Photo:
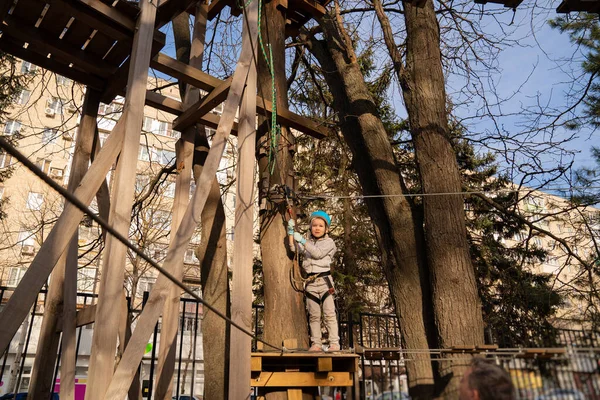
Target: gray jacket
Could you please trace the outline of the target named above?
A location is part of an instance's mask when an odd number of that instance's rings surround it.
[[[304,257],[302,267],[308,273],[318,273],[330,271],[330,266],[337,249],[333,240],[327,234],[318,240],[311,237],[303,244],[298,243],[299,251]]]

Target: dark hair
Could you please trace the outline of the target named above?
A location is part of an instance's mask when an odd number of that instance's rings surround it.
[[[468,383],[470,388],[478,391],[481,400],[515,400],[516,398],[514,386],[509,375],[504,369],[481,358],[474,358],[471,364],[471,372],[468,377]]]

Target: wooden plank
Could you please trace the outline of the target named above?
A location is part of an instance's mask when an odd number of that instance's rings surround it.
[[[35,0],[49,4],[51,9],[56,8],[61,10],[64,14],[69,15],[86,24],[92,28],[101,32],[116,40],[123,40],[131,38],[133,34],[134,20],[127,21],[131,24],[131,29],[127,26],[120,25],[113,20],[102,13],[97,11],[92,7],[80,1],[73,1],[67,2],[63,0]]]
[[[187,10],[187,9],[198,0],[161,0],[157,13],[156,24],[156,29],[158,29],[170,22],[174,18],[181,13]]]
[[[87,6],[97,14],[102,16],[108,20],[112,22],[113,29],[125,29],[130,35],[133,34],[135,27],[135,21],[128,16],[122,13],[118,10],[98,0],[77,0],[78,2]]]
[[[238,149],[237,183],[234,228],[235,243],[233,257],[233,269],[231,307],[231,319],[248,331],[252,331],[252,305],[253,234],[255,181],[256,104],[257,82],[257,67],[252,59],[248,68],[248,76],[240,109],[238,141],[237,145]],[[230,336],[229,391],[231,398],[245,398],[250,391],[250,386],[242,384],[251,380],[251,338],[236,328],[232,326]],[[247,23],[243,24],[243,49],[257,55],[256,49],[258,30],[258,2],[253,1],[246,10]]]
[[[116,68],[112,67],[100,59],[90,57],[87,53],[60,40],[47,37],[42,31],[30,29],[20,20],[11,16],[5,18],[5,24],[2,29],[7,34],[20,40],[38,45],[43,46],[47,49],[46,53],[51,53],[53,56],[58,57],[66,63],[72,63],[87,71],[91,72],[102,77],[107,77],[116,71]]]
[[[288,389],[287,392],[287,399],[290,400],[302,400],[302,390],[300,389]]]
[[[258,357],[254,356],[255,357],[251,357],[251,372],[258,372],[262,371],[262,357]]]
[[[170,245],[162,267],[171,272],[175,265],[182,262],[188,244],[200,219],[209,191],[205,189],[211,184],[219,166],[241,97],[252,58],[252,53],[249,44],[249,40],[243,40],[242,53],[233,77],[232,86],[224,106],[224,111],[201,174],[197,181],[197,189],[193,195],[179,228],[175,234],[176,238]],[[136,328],[119,364],[106,394],[106,398],[124,398],[128,386],[140,362],[153,327],[157,322],[163,307],[171,283],[162,273],[158,278],[151,292],[145,307],[138,319]],[[253,44],[258,39],[256,30],[252,34]]]
[[[196,123],[199,117],[203,116],[209,112],[224,101],[231,87],[231,79],[228,79],[223,82],[206,96],[195,104],[191,106],[180,116],[173,121],[173,128],[181,131],[190,126]]]
[[[34,303],[41,288],[46,283],[51,272],[70,241],[72,235],[79,226],[83,213],[72,204],[66,203],[64,210],[40,248],[13,294],[0,315],[0,352],[5,351],[20,325]],[[126,119],[126,113],[124,113],[95,160],[73,194],[84,204],[90,204],[94,196],[119,153],[125,134],[123,123]]]
[[[161,53],[155,57],[151,63],[152,68],[206,91],[210,92],[219,86],[223,84],[222,80],[211,76],[199,70],[184,64]],[[330,129],[326,127],[321,126],[310,119],[299,115],[281,107],[278,111],[277,121],[282,124],[319,139],[322,139],[330,134]],[[271,102],[261,97],[257,97],[257,108],[258,112],[266,112],[270,115],[272,108]]]
[[[352,374],[348,372],[331,372],[327,373],[301,372],[261,372],[260,376],[251,380],[251,387],[308,387],[327,386],[332,387],[353,386]]]
[[[121,92],[127,83],[127,79],[130,63],[130,59],[127,59],[119,68],[118,70],[110,80],[110,83],[102,97],[102,102],[109,104],[117,94]],[[128,41],[119,41],[106,57],[107,60],[115,59],[116,60],[123,60],[123,52],[129,53],[130,47]],[[152,42],[151,53],[154,56],[165,46],[165,35],[159,31],[154,31],[154,41]]]
[[[159,348],[156,390],[154,396],[158,399],[170,398],[173,391],[173,377],[175,369],[175,361],[181,290],[177,285],[171,284],[169,296],[165,302],[162,319],[161,344]],[[194,125],[183,131],[176,145],[176,165],[180,166],[176,181],[171,230],[177,231],[189,202],[189,192],[192,176],[196,130]],[[195,14],[192,43],[190,52],[196,56],[190,58],[190,65],[201,69],[207,20],[207,8],[206,3],[202,2],[195,7]],[[197,96],[198,89],[188,87],[184,100],[186,104],[192,103]],[[183,263],[177,263],[172,273],[177,279],[182,280],[184,275]],[[171,235],[171,241],[175,241],[175,236]]]
[[[208,19],[211,20],[215,18],[224,8],[228,6],[232,7],[235,4],[233,0],[212,0],[209,6],[208,13]]]
[[[326,9],[320,3],[316,1],[306,0],[294,0],[292,4],[294,8],[300,9],[300,10],[309,14],[314,18],[319,18],[326,14]]]
[[[76,320],[77,327],[81,327],[95,322],[96,306],[94,303],[94,305],[90,305],[78,310]]]
[[[131,215],[131,206],[133,202],[136,170],[147,81],[156,12],[156,6],[147,1],[142,1],[140,16],[137,21],[129,72],[128,85],[124,109],[128,115],[125,125],[126,135],[115,173],[113,198],[110,215],[113,228],[125,236],[129,233]],[[120,314],[119,302],[122,294],[126,253],[127,248],[110,234],[106,239],[102,276],[97,308],[96,321],[92,343],[92,350],[89,367],[89,378],[86,393],[86,400],[99,400],[116,397],[105,396],[114,368],[114,360]],[[117,398],[125,398],[130,385],[130,380],[122,395]]]
[[[52,71],[81,83],[93,89],[102,91],[105,85],[105,81],[93,75],[91,75],[74,68],[71,68],[67,65],[51,58],[48,58],[44,55],[29,51],[21,46],[16,45],[6,34],[0,38],[0,49],[17,57],[23,60],[30,62],[43,68]]]
[[[189,65],[187,65],[162,53],[160,53],[155,56],[151,62],[151,67],[159,71],[205,91],[210,92],[222,83],[223,81]]]
[[[328,372],[333,370],[332,359],[331,357],[321,357],[317,359],[317,372]]]

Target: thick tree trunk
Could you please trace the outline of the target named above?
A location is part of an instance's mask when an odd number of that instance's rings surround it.
[[[404,2],[407,38],[406,61],[406,82],[403,89],[422,187],[424,193],[455,193],[461,191],[461,180],[455,154],[450,141],[448,130],[445,87],[440,48],[440,33],[432,2],[428,0],[423,8],[418,8]],[[482,316],[473,266],[469,254],[465,221],[463,197],[457,195],[439,196],[424,196],[424,216],[426,245],[431,277],[431,286],[439,345],[443,348],[463,344],[474,345],[484,343]],[[457,360],[449,362],[439,362],[439,371],[443,381],[450,379],[442,394],[444,398],[457,398],[458,383],[466,366]]]
[[[429,348],[426,322],[429,318],[427,312],[430,308],[426,282],[427,270],[422,251],[422,231],[409,202],[402,196],[403,190],[402,179],[396,166],[391,145],[372,97],[366,85],[349,38],[342,25],[340,15],[325,15],[320,21],[326,41],[309,40],[309,48],[319,61],[334,99],[334,106],[339,116],[342,133],[353,154],[353,163],[365,195],[396,195],[395,197],[367,198],[366,201],[382,253],[382,262],[400,321],[401,333],[407,349],[420,349]],[[410,357],[415,360],[407,363],[410,391],[413,398],[430,398],[433,387],[433,377],[429,354],[420,353]]]
[[[272,174],[269,162],[269,140],[267,136],[267,124],[265,118],[261,118],[258,139],[259,187],[261,198],[260,223],[261,224],[260,239],[264,281],[265,322],[264,337],[266,341],[275,345],[281,345],[284,339],[297,339],[299,347],[308,348],[308,335],[306,315],[302,294],[294,291],[290,283],[289,275],[292,265],[285,226],[285,220],[290,217],[286,212],[285,204],[272,204],[264,197],[269,188],[281,184],[293,187],[293,162],[294,139],[288,129],[282,128],[275,153],[270,157],[274,164]],[[269,43],[273,57],[278,107],[288,108],[287,88],[285,72],[285,14],[276,8],[274,1],[263,4],[262,24],[259,34],[263,34],[263,42]],[[270,101],[272,89],[271,75],[259,50],[258,77],[258,94]],[[287,392],[268,393],[267,399],[287,398]]]

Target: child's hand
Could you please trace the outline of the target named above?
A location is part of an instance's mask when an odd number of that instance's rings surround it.
[[[295,223],[293,219],[291,219],[288,221],[287,230],[287,234],[289,235],[293,235],[294,233]]]
[[[300,233],[296,232],[293,233],[294,239],[295,241],[301,243],[299,244],[303,244],[307,241],[306,240]]]

